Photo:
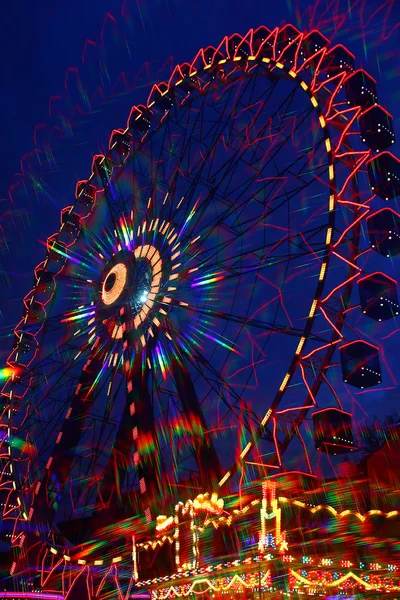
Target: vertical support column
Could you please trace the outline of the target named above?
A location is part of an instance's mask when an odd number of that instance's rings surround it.
[[[259,550],[264,553],[268,547],[275,549],[280,545],[282,539],[281,524],[281,510],[278,506],[278,502],[276,496],[276,482],[269,480],[265,480],[262,485],[262,503],[260,511],[260,529]],[[267,521],[271,520],[275,519],[274,533],[271,532],[271,528],[267,532]]]
[[[282,591],[287,591],[289,588],[289,582],[287,566],[282,559],[282,554],[287,548],[286,533],[282,532],[281,513],[276,494],[276,481],[267,480],[262,483],[262,505],[260,511],[260,531],[259,550],[262,552],[267,552],[269,548],[274,554],[274,560],[270,562],[271,566],[271,574],[272,586]],[[275,518],[274,527],[268,527],[267,522]]]
[[[209,434],[207,432],[207,426],[203,412],[201,407],[188,369],[174,357],[171,361],[171,368],[173,375],[175,384],[185,416],[189,423],[196,423],[199,427],[199,432],[193,435],[193,449],[196,454],[196,458],[199,469],[201,479],[201,483],[205,491],[211,491],[217,488],[217,482],[219,481],[221,474],[219,459]]]
[[[145,350],[139,346],[139,340],[134,339],[135,330],[130,308],[125,307],[121,309],[123,335],[124,371],[126,379],[127,399],[133,443],[135,447],[133,455],[133,462],[139,476],[140,510],[144,511],[147,523],[155,518],[151,509],[156,506],[156,498],[162,498],[163,494],[161,475],[162,466],[155,429],[154,416],[148,386],[149,371],[145,357]]]
[[[85,421],[93,404],[93,393],[95,389],[95,382],[102,370],[105,357],[104,352],[100,351],[97,355],[87,361],[79,378],[75,393],[61,429],[57,437],[55,446],[52,454],[49,458],[46,465],[47,474],[46,481],[39,482],[35,491],[37,498],[35,504],[39,510],[45,510],[44,518],[51,524],[57,510],[59,498],[69,474],[75,454],[74,450],[78,444]]]

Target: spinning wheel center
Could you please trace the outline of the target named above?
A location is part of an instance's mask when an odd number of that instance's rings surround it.
[[[148,299],[152,283],[152,271],[150,262],[140,257],[136,262],[134,274],[134,279],[131,296],[133,301],[133,306],[137,313],[139,312]]]
[[[117,278],[115,272],[112,272],[108,274],[104,283],[104,289],[106,293],[110,292],[113,288],[115,284]]]
[[[102,324],[107,326],[112,339],[122,339],[122,333],[120,309],[123,305],[130,309],[129,317],[132,321],[133,329],[137,331],[144,347],[145,341],[143,331],[147,330],[151,322],[160,323],[157,314],[153,314],[156,300],[160,292],[163,272],[163,262],[160,251],[152,244],[142,244],[133,249],[129,247],[115,254],[112,259],[114,264],[108,264],[105,269],[100,286],[100,320]]]
[[[107,306],[111,305],[118,300],[124,290],[127,279],[127,266],[123,263],[119,263],[114,265],[107,275],[103,283],[101,296],[103,303]]]

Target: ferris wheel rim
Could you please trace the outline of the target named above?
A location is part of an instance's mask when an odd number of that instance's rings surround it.
[[[277,61],[279,65],[274,65],[278,68],[282,70],[282,72],[286,72],[283,64]],[[311,326],[310,322],[308,322],[308,323],[305,327],[305,328],[304,332],[306,336]],[[322,287],[320,284],[318,286],[321,290],[319,297],[322,293],[323,285]],[[271,60],[267,62],[270,64],[272,63],[272,66],[274,66],[273,63],[274,61]],[[334,217],[334,211],[331,211],[332,217]],[[223,61],[222,59],[221,63],[230,62],[228,61]],[[310,97],[312,97],[311,93],[309,93]],[[152,106],[150,105],[147,107],[149,108]],[[332,183],[332,188],[334,185],[334,183]],[[334,179],[330,180],[334,182]],[[137,149],[140,151],[140,148]],[[289,69],[286,70],[289,71]],[[87,180],[90,181],[90,180],[91,179]]]

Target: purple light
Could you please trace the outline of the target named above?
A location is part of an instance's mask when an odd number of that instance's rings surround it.
[[[41,592],[14,592],[0,591],[0,600],[7,598],[11,598],[15,600],[18,598],[22,600],[35,598],[41,600],[64,600],[64,596],[58,594]]]

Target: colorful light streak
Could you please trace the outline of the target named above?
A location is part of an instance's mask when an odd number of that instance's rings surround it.
[[[96,310],[91,310],[88,312],[82,312],[79,314],[71,316],[65,318],[60,320],[61,323],[63,323],[75,321],[83,319],[86,319],[96,314]]]
[[[22,591],[14,592],[0,591],[0,600],[4,598],[16,599],[21,600],[29,599],[48,600],[65,600],[65,596],[56,593],[38,592],[26,592]]]
[[[206,276],[206,278],[204,279],[199,279],[194,281],[191,285],[192,287],[196,287],[206,285],[210,285],[213,283],[224,280],[226,276],[222,275],[217,274],[213,275]]]
[[[10,378],[10,377],[18,375],[19,370],[11,367],[5,367],[1,369],[0,370],[0,380],[4,380]]]

